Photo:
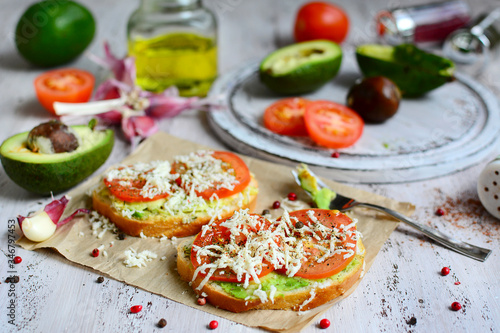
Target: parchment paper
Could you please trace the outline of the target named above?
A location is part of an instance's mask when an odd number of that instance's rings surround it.
[[[180,280],[176,270],[176,245],[178,241],[173,240],[161,241],[157,238],[140,238],[127,236],[126,240],[118,240],[117,235],[108,232],[100,239],[93,235],[87,216],[76,219],[60,228],[53,237],[43,243],[34,243],[22,237],[18,243],[25,249],[32,250],[43,248],[53,248],[70,261],[92,268],[113,278],[203,311],[211,313],[245,325],[281,332],[298,332],[324,313],[327,309],[353,292],[359,281],[343,296],[329,303],[299,315],[295,311],[272,310],[256,310],[237,314],[216,308],[210,305],[197,306],[195,294],[187,283]],[[264,209],[269,209],[274,201],[282,199],[291,191],[296,192],[301,200],[308,201],[307,197],[295,183],[290,172],[292,168],[242,156],[259,182],[259,191],[257,205],[255,212],[260,213]],[[366,260],[365,272],[369,269],[382,246],[399,223],[373,210],[357,208],[349,214],[358,219],[358,228],[361,232],[366,250]],[[206,147],[162,133],[158,133],[144,142],[128,157],[122,162],[128,164],[140,161],[163,160],[172,160],[173,156],[186,154]],[[359,200],[382,205],[409,216],[415,208],[409,203],[402,203],[341,184],[325,180],[336,191]],[[71,200],[66,210],[68,214],[80,207],[90,208],[90,201],[86,192],[101,180],[99,174],[70,192]],[[150,250],[159,256],[142,268],[127,268],[123,263],[125,257],[123,252],[131,247],[138,252]],[[96,258],[91,256],[91,250],[102,245],[109,256],[100,255]],[[278,214],[279,210],[272,213]]]

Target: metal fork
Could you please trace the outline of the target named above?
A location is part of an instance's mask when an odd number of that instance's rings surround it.
[[[491,250],[480,247],[460,241],[439,231],[420,224],[413,220],[395,211],[382,206],[357,201],[351,198],[346,197],[336,192],[336,196],[330,201],[330,209],[336,209],[340,211],[346,211],[358,206],[362,207],[366,207],[381,211],[418,230],[430,238],[448,248],[468,257],[484,262],[490,254]],[[307,170],[312,176],[316,178],[318,186],[329,188],[326,184],[309,169]],[[300,187],[301,182],[296,171],[292,169],[292,173]],[[306,190],[307,194],[312,197],[311,193]]]

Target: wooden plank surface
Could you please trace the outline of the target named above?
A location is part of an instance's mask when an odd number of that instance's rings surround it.
[[[500,222],[489,215],[480,205],[475,189],[478,176],[487,160],[477,166],[432,180],[392,185],[355,185],[360,188],[398,200],[412,202],[417,208],[413,218],[469,242],[493,249],[493,253],[486,263],[477,262],[445,249],[404,225],[399,226],[385,245],[359,287],[350,297],[331,308],[324,316],[333,322],[328,332],[402,332],[406,331],[425,332],[475,332],[500,331],[500,262],[499,258]],[[56,253],[47,250],[32,252],[15,248],[24,261],[15,268],[22,280],[13,287],[3,281],[7,275],[8,233],[9,220],[42,207],[48,200],[22,190],[7,178],[2,168],[0,172],[0,208],[3,227],[0,231],[0,296],[0,331],[47,332],[82,331],[115,332],[119,331],[150,332],[154,331],[191,332],[208,331],[207,325],[213,319],[219,320],[219,332],[256,332],[260,330],[246,327],[109,279],[102,284],[94,282],[99,275],[89,269],[71,264]],[[289,43],[294,13],[302,1],[277,0],[273,1],[215,0],[207,3],[217,14],[219,21],[219,60],[221,73],[263,56],[277,47]],[[31,67],[18,57],[13,41],[14,28],[19,17],[31,0],[3,1],[0,16],[2,42],[0,46],[0,97],[1,103],[0,140],[30,128],[49,118],[35,99],[32,81],[42,70]],[[95,15],[98,25],[97,35],[88,51],[102,55],[102,42],[107,39],[116,53],[125,54],[125,27],[127,18],[139,1],[99,0],[81,0]],[[372,18],[379,9],[413,3],[409,1],[369,1],[353,0],[342,4],[351,17],[351,32],[344,47],[348,49],[374,39]],[[161,129],[173,135],[218,148],[226,148],[210,131],[204,114],[188,112],[170,120],[161,121]],[[498,95],[500,91],[500,61],[496,60],[478,80]],[[124,158],[129,152],[128,145],[118,138],[111,157],[98,172]],[[71,66],[90,70],[100,79],[107,74],[83,56]],[[492,0],[473,2],[473,12],[478,13],[496,3]],[[8,308],[11,299],[15,300],[15,327],[9,324]],[[142,304],[145,309],[138,315],[128,314],[128,308],[135,304]],[[458,312],[450,311],[452,301],[462,302],[463,310]],[[451,274],[443,278],[439,272],[443,266],[451,267]],[[165,329],[157,329],[155,324],[161,318],[168,320]],[[435,216],[434,211],[441,206],[448,212],[444,217]],[[316,322],[303,332],[322,332]],[[410,325],[412,317],[416,319],[416,325]],[[500,152],[498,146],[492,159]]]

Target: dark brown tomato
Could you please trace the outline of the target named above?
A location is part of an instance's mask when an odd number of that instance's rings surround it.
[[[347,97],[347,106],[354,110],[368,123],[381,123],[392,117],[398,110],[401,97],[401,93],[398,87],[390,79],[380,76],[366,78],[352,86]]]

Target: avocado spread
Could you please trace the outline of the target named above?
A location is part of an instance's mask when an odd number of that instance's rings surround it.
[[[222,208],[234,204],[239,204],[241,199],[241,204],[247,204],[247,198],[254,196],[258,191],[257,187],[249,186],[240,193],[235,194],[229,197],[220,199],[216,201],[205,200],[198,196],[198,200],[186,206],[186,196],[184,192],[177,193],[165,198],[147,202],[126,202],[118,199],[111,194],[108,189],[103,188],[99,194],[104,197],[108,197],[112,201],[112,206],[119,211],[125,216],[141,220],[145,220],[153,216],[163,216],[184,215],[184,222],[189,223],[189,218],[197,219],[196,214],[207,212],[218,207]]]

